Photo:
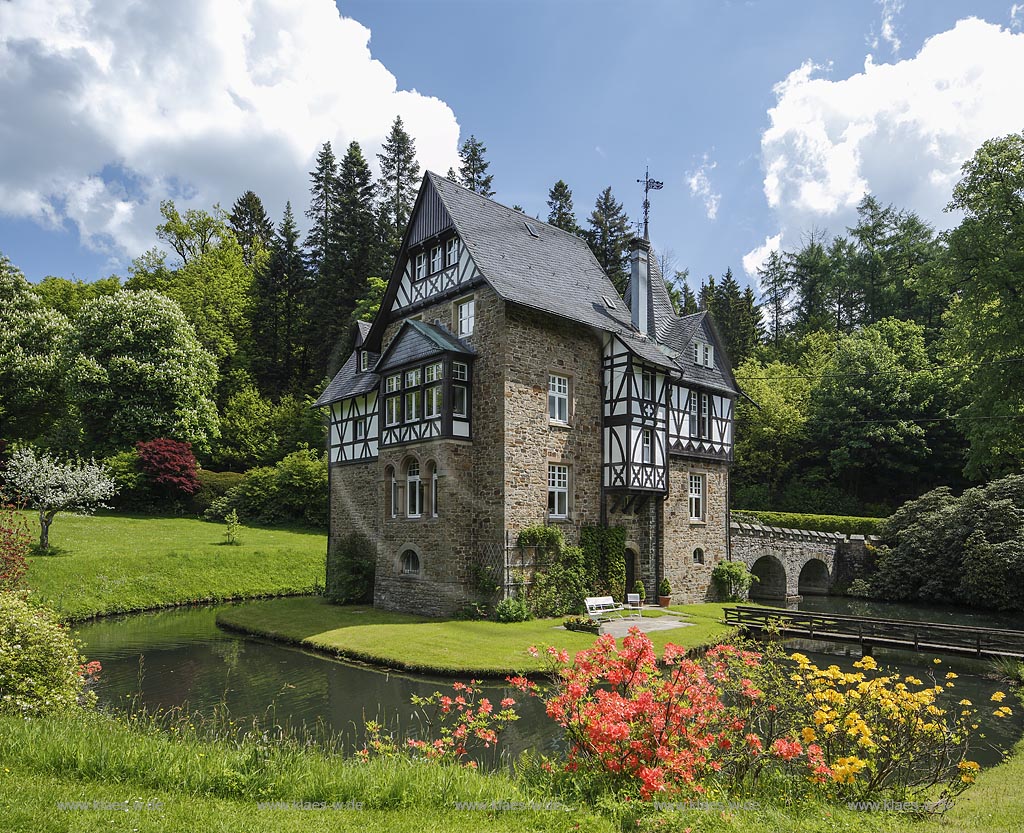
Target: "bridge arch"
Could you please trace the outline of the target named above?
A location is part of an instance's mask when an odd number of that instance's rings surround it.
[[[758,579],[752,584],[750,592],[751,598],[779,600],[787,598],[787,578],[785,566],[777,556],[770,554],[765,554],[756,559],[750,567],[750,571]]]
[[[830,583],[830,576],[828,566],[823,560],[816,558],[809,558],[800,570],[798,578],[798,594],[803,595],[828,595]]]

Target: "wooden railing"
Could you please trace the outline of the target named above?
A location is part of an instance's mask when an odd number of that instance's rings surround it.
[[[870,654],[876,646],[928,652],[940,652],[985,657],[1005,657],[1024,658],[1024,631],[987,628],[908,620],[897,620],[743,605],[725,609],[725,619],[727,623],[757,634],[776,633],[785,638],[802,638],[859,644],[865,654]]]

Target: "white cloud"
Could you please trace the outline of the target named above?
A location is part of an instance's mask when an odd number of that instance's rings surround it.
[[[721,200],[721,193],[714,191],[708,174],[716,168],[717,163],[709,160],[709,156],[705,154],[700,165],[694,170],[685,172],[686,179],[691,195],[700,198],[703,202],[707,219],[716,220],[718,208]]]
[[[1015,30],[1020,30],[1024,24],[1024,4],[1016,3],[1012,5],[1009,13],[1010,29]]]
[[[779,251],[782,239],[782,234],[780,233],[773,236],[766,236],[764,243],[756,247],[743,256],[742,263],[744,270],[750,278],[755,278],[758,270],[772,252]]]
[[[769,112],[770,123],[761,138],[765,193],[786,247],[795,244],[801,233],[816,225],[838,234],[854,222],[856,205],[866,191],[876,194],[882,202],[913,210],[934,225],[945,229],[958,222],[958,217],[943,212],[963,164],[985,140],[1020,130],[1024,120],[1024,103],[1017,80],[1024,77],[1024,36],[973,17],[926,41],[916,56],[891,64],[875,64],[868,55],[863,72],[837,81],[817,76],[820,68],[807,62],[774,87],[778,103]]]
[[[898,55],[901,47],[901,42],[896,32],[895,18],[903,11],[903,0],[877,0],[878,5],[882,6],[882,15],[879,32],[873,35],[871,45],[874,50],[880,46],[880,39],[888,43],[893,55]]]
[[[369,29],[340,15],[332,0],[179,0],[173,3],[125,3],[120,0],[55,0],[48,3],[0,3],[0,212],[50,225],[74,223],[85,245],[120,256],[134,256],[151,246],[161,199],[171,197],[183,205],[208,208],[217,201],[227,208],[247,188],[261,194],[272,216],[279,216],[288,198],[300,217],[308,197],[308,174],[319,146],[330,139],[339,158],[350,140],[358,140],[371,164],[397,113],[417,142],[417,155],[424,168],[444,171],[457,162],[458,123],[451,109],[440,100],[397,88],[395,77],[369,53]]]

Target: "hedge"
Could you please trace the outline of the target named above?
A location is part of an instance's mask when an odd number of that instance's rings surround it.
[[[847,534],[878,535],[880,526],[886,518],[809,514],[754,510],[735,510],[732,514],[733,521],[744,522],[744,516],[769,526]]]

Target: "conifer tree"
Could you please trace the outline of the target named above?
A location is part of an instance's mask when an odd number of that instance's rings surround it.
[[[330,141],[324,143],[317,157],[315,170],[311,172],[310,206],[305,215],[312,221],[305,244],[309,254],[309,266],[312,273],[321,281],[331,268],[333,257],[337,255],[338,231],[338,173],[337,162]]]
[[[491,188],[493,175],[487,174],[489,163],[485,158],[486,146],[472,135],[463,142],[459,150],[459,154],[461,162],[459,171],[460,183],[465,187],[485,197],[492,197],[495,193]]]
[[[385,239],[392,257],[396,254],[414,204],[420,179],[420,166],[416,159],[415,140],[405,131],[401,116],[396,116],[389,134],[382,147],[382,152],[377,155],[381,171],[379,184],[380,216]]]
[[[678,311],[680,315],[689,315],[694,314],[700,311],[696,294],[690,288],[688,284],[688,270],[676,273],[677,278],[683,278],[677,284],[679,287]]]
[[[265,251],[274,235],[274,226],[267,214],[260,197],[251,190],[248,190],[236,200],[228,217],[229,226],[242,248],[243,260],[247,266],[253,266],[254,258],[259,251]]]
[[[629,221],[621,203],[616,201],[609,185],[597,198],[594,209],[587,221],[589,226],[584,235],[599,263],[605,271],[620,295],[624,293],[628,280],[629,274],[628,264],[630,235],[629,230]]]
[[[552,187],[549,191],[547,203],[549,207],[547,222],[552,225],[576,235],[581,233],[575,214],[573,203],[573,193],[565,181],[560,179]]]
[[[793,287],[791,275],[779,251],[772,251],[756,273],[761,287],[761,294],[768,317],[768,337],[774,347],[778,349],[785,334],[789,315],[792,309],[791,298]]]

